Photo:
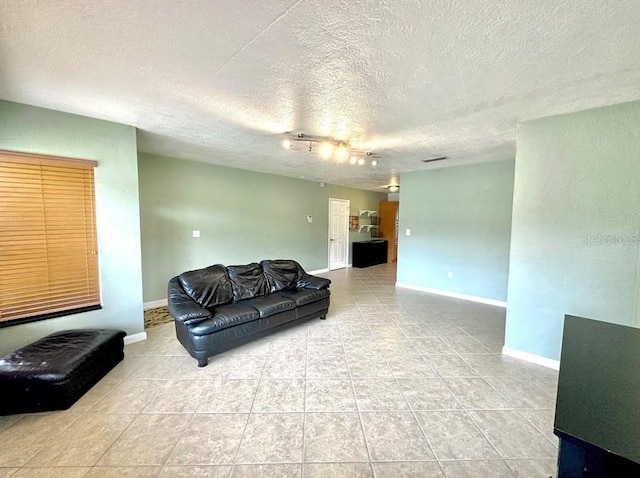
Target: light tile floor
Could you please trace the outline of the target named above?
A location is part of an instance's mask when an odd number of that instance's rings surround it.
[[[125,347],[125,360],[68,411],[0,418],[0,477],[275,477],[392,478],[403,477],[516,477],[545,478],[554,476],[558,444],[552,432],[557,372],[502,356],[504,309],[395,288],[395,268],[386,265],[363,269],[349,269],[323,274],[332,279],[332,304],[327,321],[312,320],[211,359],[207,367],[199,369],[176,340],[172,323],[149,329],[148,340]]]

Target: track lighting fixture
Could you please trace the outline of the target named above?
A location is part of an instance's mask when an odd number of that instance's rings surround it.
[[[303,133],[299,133],[295,134],[287,133],[282,142],[284,148],[289,150],[294,149],[297,143],[308,143],[307,151],[312,152],[316,149],[314,146],[317,142],[319,146],[317,149],[321,157],[326,160],[332,159],[339,163],[348,162],[353,165],[364,165],[368,163],[373,167],[378,166],[378,155],[370,151],[360,150],[352,147],[347,141],[339,140],[329,137],[308,135]]]

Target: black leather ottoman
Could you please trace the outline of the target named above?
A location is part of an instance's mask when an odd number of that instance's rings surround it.
[[[0,359],[0,415],[67,409],[124,358],[123,352],[125,332],[118,330],[93,329],[63,331],[52,334],[22,348]]]

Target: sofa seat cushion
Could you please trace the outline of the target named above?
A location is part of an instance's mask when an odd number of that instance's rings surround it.
[[[242,305],[249,305],[259,312],[260,318],[265,318],[281,312],[292,310],[296,308],[296,302],[290,298],[274,294],[266,296],[242,301]]]
[[[198,323],[190,327],[190,333],[197,336],[210,334],[223,329],[259,319],[260,315],[255,308],[243,303],[237,303],[228,305],[216,307],[213,311],[213,316]]]
[[[329,297],[330,293],[329,289],[299,289],[301,290],[287,291],[281,291],[275,294],[284,297],[288,298],[294,301],[296,306],[300,306],[308,304]]]

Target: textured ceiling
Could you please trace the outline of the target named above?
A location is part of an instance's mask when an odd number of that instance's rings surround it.
[[[637,0],[519,0],[501,1],[451,0],[29,0],[0,1],[0,98],[137,126],[140,151],[374,190],[388,182],[392,170],[399,172],[513,157],[518,121],[640,99],[640,8]],[[289,131],[348,139],[354,147],[373,151],[380,156],[377,168],[334,163],[302,148],[286,151],[281,146],[282,134]],[[419,160],[446,154],[451,159],[428,166]]]

